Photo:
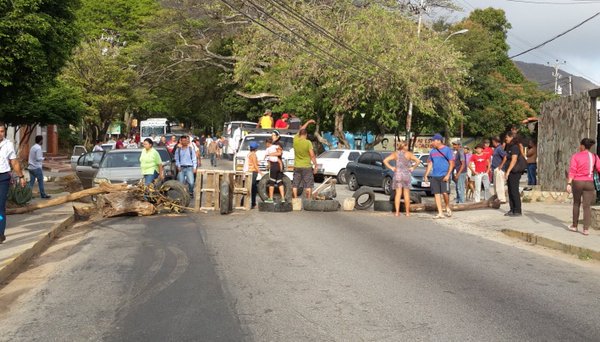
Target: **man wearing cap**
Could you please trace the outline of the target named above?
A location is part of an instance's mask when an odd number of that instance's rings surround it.
[[[273,121],[272,114],[271,110],[267,109],[264,114],[259,120],[258,124],[258,128],[265,129],[269,129],[273,128]]]
[[[443,218],[442,196],[444,200],[446,208],[446,214],[449,218],[452,214],[450,207],[449,199],[450,189],[449,184],[454,166],[454,155],[451,149],[443,144],[443,137],[439,134],[435,134],[432,139],[432,150],[430,151],[428,163],[424,177],[424,181],[427,182],[431,173],[432,177],[430,185],[431,190],[435,197],[435,201],[438,213],[435,217],[436,219]]]
[[[455,154],[454,181],[455,182],[457,195],[456,198],[456,204],[465,203],[466,180],[467,178],[467,164],[465,153],[460,140],[456,140],[452,143]]]
[[[289,129],[289,125],[288,120],[289,120],[289,116],[287,113],[283,113],[281,118],[276,121],[275,126],[276,129]]]

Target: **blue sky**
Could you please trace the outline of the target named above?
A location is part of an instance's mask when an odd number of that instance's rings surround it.
[[[491,7],[504,9],[508,20],[513,25],[508,35],[508,42],[511,47],[510,55],[519,53],[544,41],[572,27],[596,13],[600,12],[600,2],[577,5],[578,0],[527,0],[529,1],[571,3],[575,4],[562,5],[536,4],[519,3],[506,0],[456,0],[457,5],[463,8],[463,12],[458,12],[447,15],[451,21],[458,21],[474,9]],[[517,58],[517,60],[542,64],[553,62],[557,59],[567,62],[561,68],[573,74],[585,77],[600,86],[600,15],[581,27],[539,49]],[[552,75],[548,74],[548,79],[552,80]]]

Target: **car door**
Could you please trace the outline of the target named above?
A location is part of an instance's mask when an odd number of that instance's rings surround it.
[[[355,173],[359,185],[369,185],[369,174],[371,170],[371,165],[372,153],[365,153],[357,160],[356,165],[356,169]]]
[[[104,151],[96,151],[94,152],[90,152],[83,155],[78,159],[76,169],[76,173],[81,182],[84,189],[87,189],[93,187],[93,181],[98,171],[100,163],[105,153]]]
[[[373,153],[371,160],[371,163],[369,175],[369,185],[375,187],[381,186],[385,172],[385,168],[383,164],[383,156],[379,153]]]
[[[87,151],[84,145],[77,145],[73,147],[73,151],[71,157],[71,167],[74,171],[75,170],[77,165],[77,162],[82,155],[88,152]]]

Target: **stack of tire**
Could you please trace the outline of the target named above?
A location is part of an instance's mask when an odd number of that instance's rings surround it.
[[[292,191],[292,183],[288,176],[284,176],[283,181],[285,201],[282,201],[278,189],[275,189],[273,199],[273,203],[268,203],[264,202],[268,199],[268,177],[262,177],[258,184],[258,195],[262,201],[257,204],[260,212],[289,212],[293,210],[292,203],[293,192]],[[307,211],[311,211],[326,212],[337,211],[341,208],[341,204],[336,200],[311,200],[305,199],[302,201],[303,209]],[[302,196],[302,189],[298,189],[298,196]]]
[[[366,210],[372,207],[374,211],[391,212],[395,210],[394,206],[395,190],[396,189],[392,189],[390,196],[388,201],[382,200],[375,200],[375,193],[373,189],[369,187],[361,187],[356,191],[354,192],[353,196],[356,202],[355,205],[355,209],[360,210]],[[410,192],[410,202],[413,204],[422,202],[421,194]],[[403,207],[404,203],[401,203],[401,207]]]

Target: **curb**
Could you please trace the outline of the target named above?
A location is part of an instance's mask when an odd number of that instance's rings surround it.
[[[65,229],[74,223],[74,213],[61,222],[54,225],[49,232],[40,235],[39,240],[31,247],[17,254],[12,258],[6,261],[0,265],[0,284],[5,283],[13,274],[34,257],[44,251],[57,236]]]
[[[564,243],[553,240],[530,233],[526,233],[510,229],[502,229],[502,233],[510,237],[517,238],[530,243],[561,251],[565,253],[575,255],[582,259],[589,259],[600,260],[600,251],[593,250]]]

